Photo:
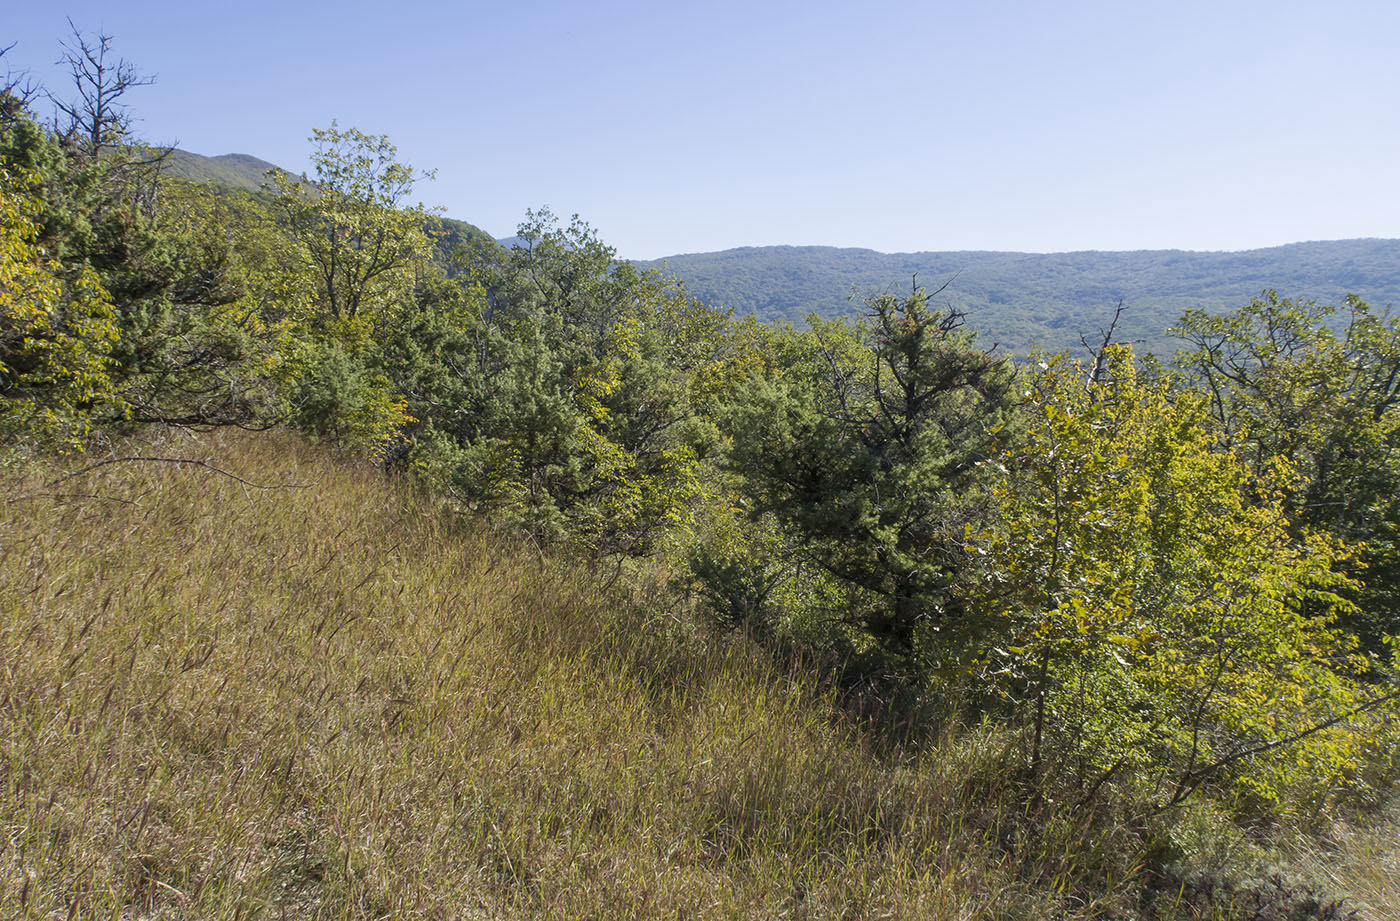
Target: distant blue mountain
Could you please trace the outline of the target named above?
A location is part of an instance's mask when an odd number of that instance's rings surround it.
[[[943,287],[936,302],[967,312],[970,327],[1014,353],[1025,354],[1034,344],[1053,350],[1079,347],[1081,334],[1091,338],[1107,322],[1119,300],[1126,304],[1119,330],[1151,351],[1168,354],[1176,346],[1164,333],[1186,308],[1197,307],[1215,311],[1238,308],[1266,287],[1286,296],[1336,303],[1352,292],[1378,307],[1400,302],[1400,239],[1357,239],[1303,243],[1239,252],[1147,251],[1038,254],[986,251],[898,253],[835,247],[749,247],[710,253],[678,255],[637,264],[683,279],[691,292],[707,302],[768,321],[801,321],[811,312],[826,317],[862,314],[866,294],[909,289],[914,280],[931,291]]]

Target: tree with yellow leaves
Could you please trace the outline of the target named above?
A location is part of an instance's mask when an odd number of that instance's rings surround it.
[[[48,258],[37,242],[39,234],[32,203],[24,194],[27,183],[24,175],[4,170],[0,163],[0,444],[10,445],[20,440],[75,444],[87,433],[94,408],[112,400],[109,354],[119,335],[110,299],[92,270],[85,266],[65,267]]]
[[[1347,584],[1334,565],[1345,550],[1329,534],[1292,529],[1283,497],[1294,472],[1284,464],[1256,473],[1217,443],[1205,396],[1144,375],[1128,346],[1108,346],[1092,371],[1061,356],[1045,361],[1025,380],[1026,442],[1009,457],[999,533],[988,543],[999,582],[989,588],[989,606],[1003,611],[986,667],[1026,720],[1031,778],[1057,778],[1077,787],[1085,802],[1109,781],[1133,775],[1164,806],[1176,804],[1204,785],[1231,791],[1257,805],[1280,801],[1283,791],[1305,783],[1327,790],[1357,767],[1370,735],[1354,725],[1394,703],[1394,689],[1363,680],[1372,666],[1334,620],[1350,606],[1339,593]]]

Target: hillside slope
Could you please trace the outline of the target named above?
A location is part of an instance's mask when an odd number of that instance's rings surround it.
[[[266,174],[279,168],[274,164],[247,154],[232,154],[210,157],[178,149],[173,150],[164,168],[167,175],[202,183],[215,183],[256,192],[271,180]]]
[[[57,483],[1,469],[10,501],[0,506],[0,765],[0,818],[12,838],[0,859],[0,916],[438,918],[1048,917],[1081,901],[1080,896],[1124,844],[1111,839],[1050,843],[1031,871],[997,840],[1017,809],[996,768],[1000,743],[986,733],[899,757],[880,756],[804,676],[776,671],[744,644],[711,642],[676,631],[674,621],[605,594],[589,571],[548,562],[481,529],[458,534],[420,498],[374,471],[346,468],[286,437],[138,444],[133,454],[201,460],[257,483],[256,487],[197,464],[115,463]],[[1118,878],[1095,900],[1129,901],[1134,882]]]
[[[1175,347],[1163,334],[1185,308],[1214,310],[1235,309],[1267,287],[1293,298],[1314,298],[1334,304],[1353,292],[1377,307],[1400,302],[1400,240],[1362,239],[1307,243],[1232,253],[1160,251],[1036,254],[1001,252],[938,252],[885,254],[869,250],[826,247],[764,247],[675,256],[641,264],[683,278],[691,292],[707,302],[771,321],[801,321],[809,312],[828,316],[860,314],[863,294],[908,288],[914,279],[931,290],[946,285],[938,300],[969,313],[969,324],[990,340],[1022,355],[1035,343],[1053,350],[1078,347],[1080,334],[1092,335],[1107,323],[1120,299],[1126,307],[1120,332],[1161,354]]]
[[[1010,779],[1014,744],[989,725],[896,744],[852,717],[799,666],[778,665],[741,640],[708,638],[651,605],[605,591],[593,570],[549,561],[479,525],[445,520],[420,494],[284,436],[164,436],[126,447],[144,460],[98,463],[62,477],[48,464],[0,468],[8,500],[0,506],[0,734],[0,816],[9,837],[0,859],[2,917],[281,918],[870,918],[1201,918],[1202,903],[1182,904],[1183,878],[1143,872],[1145,840],[1118,821],[1028,811]],[[1230,917],[1221,890],[1211,890],[1211,917]],[[1366,871],[1382,893],[1390,878]]]
[[[276,165],[248,154],[231,154],[209,157],[176,148],[164,167],[165,175],[197,183],[214,185],[251,192],[259,192],[273,183],[268,173],[282,169]],[[442,217],[443,243],[494,249],[496,245],[493,236],[469,222]]]

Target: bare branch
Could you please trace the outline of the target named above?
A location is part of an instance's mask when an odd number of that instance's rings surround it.
[[[1113,336],[1117,325],[1125,306],[1124,300],[1120,298],[1107,329],[1101,331],[1102,340],[1098,347],[1090,345],[1085,336],[1081,335],[1080,340],[1093,359],[1093,366],[1085,385],[1091,388],[1100,383],[1104,368],[1104,362],[1106,354],[1113,341]]]
[[[0,120],[7,120],[13,117],[12,108],[25,109],[33,99],[41,94],[41,86],[31,78],[27,69],[13,70],[7,68],[0,80]],[[17,45],[17,41],[0,49],[0,58],[2,58]]]
[[[120,144],[128,137],[131,121],[127,106],[119,101],[130,89],[155,83],[155,76],[140,74],[133,63],[119,57],[113,58],[110,34],[100,32],[90,37],[81,32],[70,18],[71,40],[63,43],[64,52],[56,63],[68,65],[77,97],[67,100],[48,94],[57,111],[56,120],[61,117],[67,120],[67,125],[55,125],[56,129],[89,158],[96,159],[104,150]]]
[[[1400,697],[1400,689],[1389,693],[1373,697],[1350,709],[1301,730],[1275,739],[1238,749],[1205,765],[1187,771],[1179,778],[1175,792],[1169,801],[1158,808],[1164,810],[1179,804],[1213,775],[1234,762],[1293,744],[1364,713],[1368,712]]]

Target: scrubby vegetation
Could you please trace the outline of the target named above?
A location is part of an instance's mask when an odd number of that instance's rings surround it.
[[[620,261],[584,221],[530,212],[508,251],[411,203],[417,173],[386,138],[335,125],[313,132],[315,178],[278,177],[262,192],[195,185],[163,174],[164,154],[135,142],[116,98],[142,80],[121,60],[94,75],[74,61],[75,93],[55,131],[40,126],[16,83],[0,99],[0,445],[7,495],[0,555],[5,853],[10,913],[206,917],[1342,917],[1349,908],[1318,887],[1322,834],[1346,815],[1357,843],[1395,794],[1400,718],[1393,662],[1400,550],[1400,324],[1351,297],[1343,314],[1268,291],[1230,315],[1184,314],[1173,365],[1138,356],[1109,330],[1081,356],[1040,354],[1021,364],[981,347],[960,316],[919,287],[870,296],[860,322],[812,320],[804,329],[741,320],[696,300],[677,282]],[[106,37],[75,37],[87,58],[111,54]]]

